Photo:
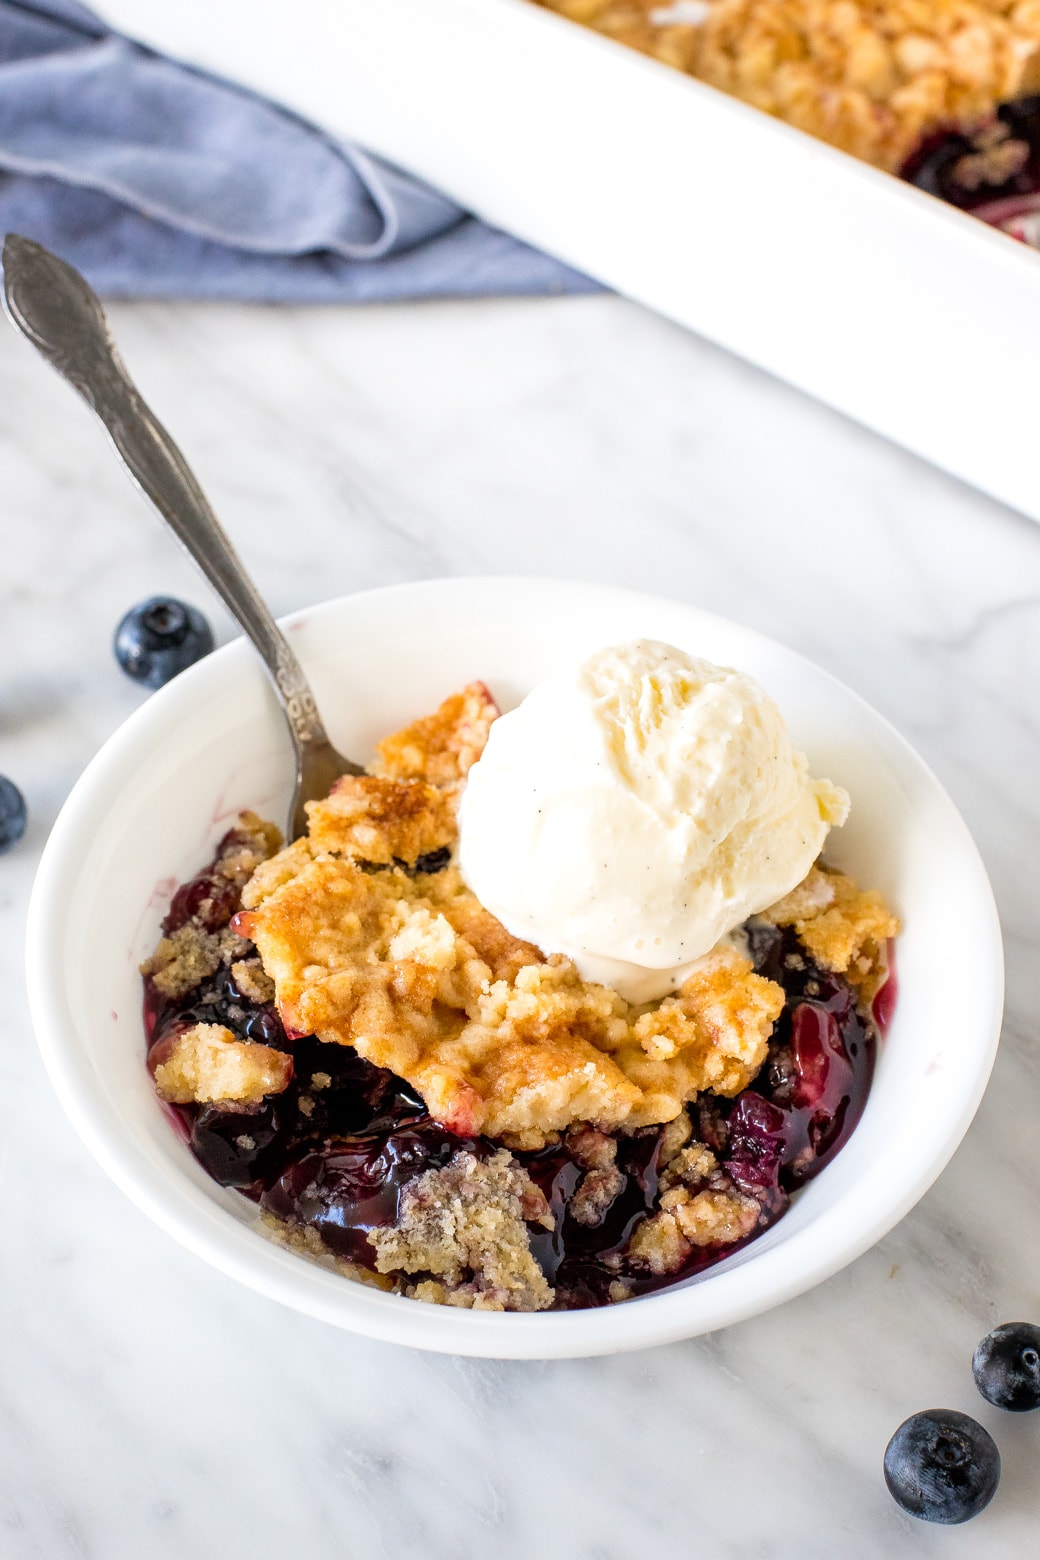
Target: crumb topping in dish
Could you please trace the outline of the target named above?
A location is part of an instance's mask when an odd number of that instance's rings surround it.
[[[895,173],[925,136],[943,125],[972,130],[992,118],[998,105],[1040,88],[1040,4],[1035,0],[695,0],[537,0],[541,4],[696,77],[866,161]]]
[[[800,886],[767,911],[763,919],[780,927],[792,927],[808,952],[827,970],[844,974],[859,996],[861,1003],[869,1006],[887,978],[886,946],[897,933],[899,924],[878,892],[860,890],[852,878],[816,865]]]
[[[750,961],[725,947],[708,957],[675,996],[643,1013],[605,987],[582,981],[571,961],[515,940],[481,907],[452,866],[433,875],[391,867],[377,872],[346,837],[334,854],[324,828],[315,839],[315,819],[324,817],[325,803],[310,808],[311,833],[258,868],[246,888],[234,928],[256,944],[288,1030],[351,1046],[368,1060],[413,1083],[436,1118],[462,1134],[551,1133],[583,1120],[633,1127],[668,1121],[701,1089],[732,1096],[746,1086],[763,1061],[770,1031],[783,1005],[783,990],[754,973]],[[333,794],[352,791],[360,782],[346,776]],[[397,855],[396,849],[377,847],[377,860]]]
[[[373,1231],[369,1240],[375,1248],[377,1272],[433,1275],[416,1286],[419,1298],[477,1309],[536,1311],[550,1305],[554,1295],[530,1249],[527,1224],[536,1223],[552,1229],[553,1221],[545,1197],[505,1149],[483,1161],[468,1151],[459,1151],[445,1167],[427,1171],[409,1183],[403,1192],[397,1225]]]
[[[469,892],[452,862],[456,797],[498,711],[479,682],[380,745],[379,774],[341,779],[327,800],[309,805],[309,835],[280,851],[278,832],[248,813],[220,844],[214,862],[175,895],[156,954],[145,963],[150,1068],[159,1097],[184,1114],[193,1151],[214,1178],[258,1200],[267,1230],[289,1247],[363,1281],[437,1304],[524,1311],[621,1302],[714,1263],[779,1217],[792,1190],[834,1156],[863,1109],[873,1058],[872,1002],[888,976],[888,942],[899,928],[880,896],[819,864],[791,894],[705,958],[674,996],[638,1007],[580,976],[572,963],[513,937]]]

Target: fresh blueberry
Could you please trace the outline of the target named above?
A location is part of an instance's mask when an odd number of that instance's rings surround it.
[[[213,634],[205,618],[197,609],[174,598],[152,597],[131,609],[121,621],[116,631],[114,649],[118,664],[131,678],[149,688],[161,687],[179,673],[209,653],[214,647]]]
[[[24,797],[16,785],[6,777],[0,776],[0,854],[13,846],[25,833],[27,822],[27,811]]]
[[[988,1334],[978,1345],[974,1352],[972,1366],[975,1383],[985,1399],[996,1406],[1016,1412],[1032,1410],[1040,1407],[1040,1327],[1027,1323],[1012,1323],[1000,1326]]]
[[[903,1510],[924,1520],[947,1524],[963,1523],[982,1511],[994,1495],[1000,1478],[1000,1456],[993,1438],[976,1420],[958,1411],[938,1409],[920,1412],[907,1419],[894,1434],[885,1451],[884,1472],[887,1488]]]

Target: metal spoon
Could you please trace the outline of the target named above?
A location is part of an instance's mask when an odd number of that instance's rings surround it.
[[[304,803],[325,796],[338,776],[364,774],[363,768],[340,754],[330,743],[302,668],[241,563],[178,447],[144,402],[120,360],[99,299],[77,271],[34,241],[10,233],[2,245],[4,300],[9,319],[65,379],[79,392],[104,426],[125,469],[200,568],[262,658],[274,684],[288,724],[296,758],[296,779],[289,820],[289,837],[294,840],[307,831]]]

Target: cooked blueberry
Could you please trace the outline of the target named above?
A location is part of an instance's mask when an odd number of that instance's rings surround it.
[[[757,972],[774,979],[778,978],[783,939],[783,934],[780,928],[769,922],[752,919],[745,928],[750,956]]]
[[[787,1112],[753,1091],[745,1091],[738,1098],[729,1119],[729,1151],[725,1163],[727,1172],[743,1190],[754,1193],[777,1185],[791,1119]]]
[[[920,189],[958,206],[971,205],[971,194],[957,181],[956,170],[963,159],[971,155],[973,148],[971,140],[966,136],[957,132],[941,131],[926,139],[902,167],[901,177]]]
[[[280,1218],[316,1229],[328,1247],[348,1259],[371,1265],[375,1259],[367,1235],[372,1229],[393,1224],[398,1216],[400,1194],[406,1183],[429,1169],[443,1167],[460,1147],[480,1153],[479,1145],[472,1140],[456,1138],[436,1122],[424,1119],[399,1122],[396,1129],[329,1139],[288,1166],[278,1180],[266,1188],[260,1200],[263,1208]]]
[[[1000,1457],[995,1443],[984,1427],[968,1415],[956,1411],[939,1409],[920,1412],[907,1419],[892,1436],[884,1455],[884,1476],[891,1495],[904,1510],[920,1519],[945,1524],[959,1524],[979,1514],[992,1499],[1000,1478]]]
[[[1002,1325],[991,1332],[979,1343],[974,1353],[972,1367],[976,1385],[985,1399],[996,1406],[1015,1412],[1029,1411],[1040,1407],[1040,1327],[1022,1322]]]
[[[191,1146],[200,1163],[219,1184],[244,1189],[256,1182],[266,1153],[277,1138],[280,1128],[280,1109],[278,1101],[268,1099],[255,1109],[247,1110],[210,1105],[204,1106],[194,1122],[191,1133]]]
[[[27,811],[24,797],[16,785],[8,777],[0,776],[0,853],[9,849],[24,835],[27,823]]]
[[[451,857],[451,851],[449,847],[445,846],[417,857],[414,867],[415,873],[434,874],[448,867]]]
[[[114,649],[117,661],[126,674],[146,687],[158,688],[211,651],[214,646],[213,634],[205,618],[196,608],[173,598],[152,597],[131,609],[120,622],[116,631]]]

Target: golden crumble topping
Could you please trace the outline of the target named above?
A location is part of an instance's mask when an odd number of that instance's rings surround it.
[[[450,845],[456,837],[455,796],[453,790],[439,789],[419,779],[396,780],[370,775],[344,776],[336,781],[327,799],[306,804],[309,837],[315,852],[344,854],[374,864],[413,863]]]
[[[259,1103],[265,1096],[285,1091],[293,1077],[293,1062],[289,1055],[260,1044],[238,1040],[230,1029],[218,1024],[197,1024],[156,1045],[149,1058],[157,1094],[167,1102],[181,1104],[217,1102]]]
[[[514,939],[477,904],[453,867],[429,876],[391,868],[374,873],[349,857],[313,853],[309,842],[297,842],[291,849],[293,874],[287,878],[279,856],[263,866],[247,887],[235,928],[255,941],[274,986],[286,1030],[354,1046],[364,1058],[405,1078],[420,1091],[434,1117],[461,1134],[550,1134],[578,1121],[634,1127],[669,1120],[701,1089],[734,1095],[746,1086],[764,1060],[769,1035],[784,1000],[781,988],[752,972],[750,961],[723,949],[653,1013],[632,1009],[612,990],[582,981],[572,963],[560,955],[544,960],[537,950]]]
[[[478,1309],[536,1311],[549,1307],[555,1295],[530,1250],[527,1224],[536,1223],[551,1229],[554,1223],[544,1196],[507,1151],[501,1150],[484,1162],[468,1151],[457,1152],[446,1167],[427,1171],[404,1187],[397,1225],[372,1231],[368,1239],[376,1251],[377,1271],[432,1275],[417,1286],[425,1300]]]
[[[376,773],[397,780],[420,779],[437,786],[449,786],[463,779],[483,751],[491,724],[500,711],[485,684],[475,681],[446,700],[433,715],[420,718],[377,745],[378,762],[374,767]]]
[[[724,946],[707,957],[673,997],[665,998],[656,1008],[637,1019],[630,1030],[634,1043],[626,1044],[620,1065],[649,1098],[661,1096],[683,1103],[705,1089],[730,1098],[745,1088],[764,1061],[770,1034],[784,1004],[784,992],[777,984],[753,973],[751,961],[734,950]],[[668,1119],[678,1113],[669,1103],[666,1115],[636,1112],[638,1125]]]
[[[860,889],[849,876],[815,865],[803,883],[764,913],[763,919],[782,927],[793,927],[801,943],[822,968],[843,974],[856,989],[861,1007],[867,1007],[885,982],[888,972],[887,943],[900,931],[900,924],[877,891]]]
[[[1040,0],[670,0],[538,0],[543,5],[675,67],[882,168],[896,172],[923,137],[936,128],[950,126],[972,131],[990,119],[997,105],[1040,88]]]

